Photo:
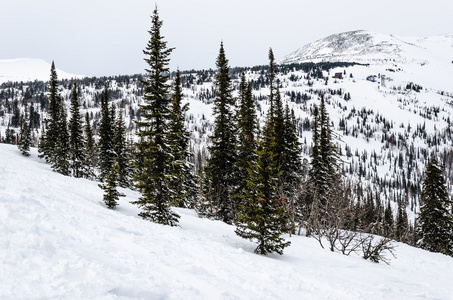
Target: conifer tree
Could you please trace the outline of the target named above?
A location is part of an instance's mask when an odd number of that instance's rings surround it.
[[[135,175],[135,185],[142,195],[135,203],[143,210],[138,214],[143,218],[165,225],[176,226],[180,216],[170,210],[171,201],[174,197],[171,187],[171,166],[172,158],[168,143],[168,125],[170,118],[170,103],[169,86],[167,82],[169,78],[169,56],[174,48],[167,48],[167,43],[161,34],[161,28],[163,23],[159,18],[157,6],[152,14],[152,26],[149,32],[151,37],[144,52],[146,56],[145,60],[149,66],[146,79],[142,82],[144,86],[144,104],[140,105],[141,121],[137,121],[139,141],[136,145],[138,153],[135,166],[138,171]]]
[[[285,197],[286,204],[288,204],[292,214],[296,209],[296,193],[301,181],[301,172],[302,165],[300,159],[301,150],[298,140],[296,125],[296,120],[293,112],[290,111],[288,104],[284,110],[279,87],[279,83],[277,79],[277,69],[272,48],[269,51],[269,88],[270,92],[268,97],[270,104],[268,115],[268,123],[265,125],[275,140],[272,144],[268,145],[274,148],[267,150],[275,154],[275,163],[280,171],[279,180],[280,195]]]
[[[213,133],[211,137],[212,145],[209,147],[210,157],[207,162],[206,170],[206,174],[209,184],[209,190],[208,199],[216,209],[215,215],[213,216],[227,223],[231,223],[235,216],[232,197],[234,167],[236,142],[234,114],[233,110],[235,103],[232,93],[233,89],[229,70],[230,72],[222,41],[216,63],[218,70],[215,81],[216,96],[214,100],[214,104],[213,113],[215,117]]]
[[[274,152],[277,154],[276,159],[278,165],[283,166],[285,157],[287,151],[289,150],[286,143],[285,138],[285,121],[284,110],[279,87],[277,86],[275,89],[275,93],[273,103],[274,108],[272,112],[272,119],[274,130],[274,134],[276,139]]]
[[[48,113],[48,118],[44,119],[45,126],[38,147],[39,157],[45,159],[49,163],[54,163],[55,159],[54,150],[55,150],[60,129],[59,128],[60,110],[61,112],[62,99],[58,89],[58,79],[56,71],[54,62],[52,62],[50,79],[48,85],[47,97],[49,102]]]
[[[86,178],[91,179],[95,177],[95,168],[97,164],[97,152],[96,145],[91,126],[88,112],[86,112],[85,119],[85,125],[84,129],[85,133],[85,158],[86,160],[85,165],[87,169],[86,172]]]
[[[393,231],[394,221],[392,209],[390,203],[390,199],[387,203],[387,206],[384,213],[384,236],[387,237],[393,237]]]
[[[115,209],[118,204],[119,197],[125,197],[125,195],[117,191],[118,182],[119,170],[119,165],[116,159],[115,159],[111,169],[107,175],[105,179],[105,183],[97,185],[104,190],[104,194],[103,198],[104,202],[109,209]]]
[[[239,204],[242,200],[249,176],[248,172],[249,164],[255,162],[257,157],[256,151],[258,146],[257,142],[258,128],[256,111],[252,93],[251,83],[246,81],[245,73],[242,71],[241,81],[239,86],[238,109],[236,113],[237,127],[237,133],[238,139],[236,151],[236,158],[234,166],[235,184],[235,188],[233,193],[235,210],[237,210]]]
[[[416,229],[419,239],[416,244],[421,248],[433,252],[437,252],[453,256],[453,227],[452,202],[449,198],[446,183],[442,173],[442,169],[437,160],[433,157],[428,164],[425,171],[425,179],[422,185],[421,202],[420,212],[417,218],[417,227]]]
[[[18,146],[19,149],[24,156],[30,156],[30,147],[32,143],[32,138],[31,134],[32,128],[32,121],[31,117],[28,123],[22,117],[21,121],[21,125],[20,136]]]
[[[108,104],[108,92],[107,85],[105,85],[103,94],[101,96],[101,115],[99,131],[99,169],[99,179],[102,181],[109,172],[113,163],[115,156],[113,146],[114,130],[114,126],[112,118],[112,114]]]
[[[277,155],[275,159],[281,171],[280,185],[283,190],[283,194],[287,197],[293,197],[300,182],[301,165],[300,156],[301,151],[298,139],[294,112],[290,110],[288,104],[284,110],[279,87],[278,79],[276,81],[277,73],[277,69],[272,48],[269,51],[269,87],[270,91],[269,95],[270,107],[269,111],[275,138],[274,149],[271,150]]]
[[[169,143],[171,147],[171,154],[173,158],[172,165],[172,180],[171,185],[173,190],[175,191],[174,196],[175,197],[172,201],[175,206],[188,207],[193,207],[195,203],[196,184],[194,176],[192,172],[193,168],[193,164],[189,160],[192,154],[189,151],[190,136],[185,126],[185,115],[188,110],[188,103],[182,104],[183,97],[180,74],[179,70],[177,70],[173,86],[173,91],[171,107],[171,114],[169,126]]]
[[[77,85],[75,81],[74,83],[73,90],[71,96],[71,109],[70,107],[71,117],[69,123],[69,158],[71,171],[73,176],[77,178],[86,177],[87,169],[86,165],[85,148],[83,137],[82,124],[81,116],[79,107],[80,107],[79,101],[77,93]]]
[[[297,133],[297,122],[295,117],[294,110],[290,110],[288,104],[287,104],[285,108],[284,127],[283,136],[284,150],[281,156],[281,169],[282,173],[281,177],[282,192],[286,199],[289,211],[293,216],[293,223],[296,214],[300,215],[301,211],[300,210],[302,206],[298,197],[300,193],[302,178],[301,148]]]
[[[116,119],[115,126],[114,134],[113,145],[115,156],[118,166],[118,185],[125,188],[130,186],[131,184],[130,180],[132,171],[129,163],[131,156],[128,150],[126,142],[126,128],[125,123],[123,117],[123,113],[122,109],[121,109]]]
[[[4,142],[8,144],[14,144],[15,136],[15,131],[12,129],[10,129],[10,125],[9,122],[6,130],[5,133],[5,138]]]
[[[328,200],[330,188],[338,178],[339,172],[339,168],[338,163],[339,159],[336,147],[333,143],[333,137],[330,125],[330,120],[325,105],[324,97],[322,94],[319,109],[315,106],[314,115],[313,141],[311,167],[309,174],[310,180],[314,189],[313,192],[319,200],[321,206],[325,206]]]
[[[323,95],[321,95],[321,102],[319,108],[315,106],[314,112],[313,131],[313,142],[311,158],[311,167],[309,171],[307,189],[309,192],[306,198],[305,206],[309,208],[307,224],[307,235],[311,235],[312,231],[318,236],[323,232],[334,233],[341,229],[341,225],[347,216],[342,215],[344,210],[347,210],[347,202],[343,194],[344,191],[341,180],[341,171],[337,149],[333,142],[333,136],[329,118],[325,104]]]
[[[401,196],[400,198],[399,196],[397,203],[398,204],[397,211],[394,234],[394,238],[398,241],[402,242],[406,242],[407,240],[407,235],[409,227],[408,222],[407,214],[406,212],[406,208],[402,202]]]
[[[69,148],[69,136],[67,122],[67,117],[66,108],[63,102],[60,106],[57,137],[54,151],[53,152],[53,160],[51,164],[52,169],[64,175],[69,176],[70,174]]]
[[[269,60],[269,91],[270,89],[269,97],[270,113],[273,117],[274,115],[274,103],[276,91],[275,92],[276,87],[276,83],[275,79],[277,75],[277,67],[275,61],[274,55],[271,47],[269,50],[268,56]]]
[[[269,56],[269,88],[270,92],[268,97],[270,105],[269,111],[270,119],[276,140],[274,146],[276,148],[271,150],[277,155],[275,159],[277,160],[278,165],[282,165],[283,161],[283,157],[286,150],[285,145],[284,137],[285,125],[283,105],[281,97],[278,83],[276,79],[277,75],[277,67],[275,62],[274,55],[272,50],[270,48],[268,58]]]
[[[239,206],[236,234],[244,238],[257,241],[258,245],[254,252],[265,255],[274,252],[282,254],[284,248],[290,245],[290,242],[285,241],[280,235],[291,232],[293,228],[290,224],[290,216],[287,211],[284,197],[281,195],[278,177],[282,176],[276,158],[277,154],[272,151],[275,147],[275,139],[271,112],[269,110],[257,153],[257,158],[256,162],[252,162],[248,170],[249,175],[249,179],[243,195],[243,201]]]

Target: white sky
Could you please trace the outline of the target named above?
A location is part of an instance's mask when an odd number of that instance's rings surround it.
[[[162,30],[170,47],[174,47],[170,66],[173,71],[178,67],[182,70],[192,69],[214,68],[220,42],[224,41],[225,50],[231,66],[248,66],[267,64],[268,49],[272,47],[277,60],[308,43],[338,32],[362,29],[378,32],[406,36],[427,36],[453,33],[453,0],[388,0],[374,1],[350,0],[158,0],[159,15],[164,22]],[[156,2],[148,0],[0,0],[0,59],[21,58],[41,58],[49,62],[55,59],[56,67],[69,73],[98,76],[142,73],[145,67],[143,50],[149,38],[150,18]]]

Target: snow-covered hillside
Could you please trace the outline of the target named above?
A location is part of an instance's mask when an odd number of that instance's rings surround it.
[[[49,78],[50,63],[47,62],[41,59],[23,58],[16,59],[0,59],[0,84],[5,82],[12,81],[12,82],[19,81],[17,82],[23,81],[24,82],[38,80],[43,81],[47,81]],[[62,71],[57,68],[58,75],[60,79],[83,78],[84,76],[72,74],[67,73]]]
[[[436,60],[441,61],[451,62],[452,58],[453,38],[453,34],[431,37],[404,37],[377,33],[361,30],[356,31],[346,32],[331,35],[327,37],[308,44],[288,55],[281,60],[280,64],[297,63],[311,61],[346,61],[365,62],[370,63],[374,61],[378,62],[393,61],[400,63],[416,62],[421,64],[426,63],[430,63]]]
[[[51,171],[48,165],[38,158],[34,148],[30,158],[23,157],[15,146],[0,143],[0,299],[240,299],[407,299],[453,299],[451,286],[453,259],[444,255],[431,253],[402,244],[396,244],[396,258],[391,259],[390,265],[372,263],[354,255],[348,257],[322,249],[314,239],[299,236],[285,237],[293,243],[282,256],[274,255],[264,257],[253,253],[254,244],[234,235],[234,227],[221,222],[198,218],[192,210],[176,209],[181,216],[180,227],[167,227],[148,222],[137,217],[138,210],[128,202],[137,199],[138,193],[122,189],[128,197],[120,199],[118,210],[113,211],[106,208],[102,202],[102,191],[95,182],[63,176]]]
[[[397,68],[401,66],[410,67],[411,80],[424,85],[429,82],[429,86],[441,89],[451,86],[451,79],[453,75],[453,34],[430,37],[402,37],[359,30],[335,34],[306,45],[283,58],[279,63],[283,64],[328,61],[357,62],[374,65],[384,65],[388,68]]]

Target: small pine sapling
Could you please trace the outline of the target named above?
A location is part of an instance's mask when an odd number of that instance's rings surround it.
[[[125,197],[125,195],[117,191],[118,181],[118,162],[115,160],[110,171],[105,178],[105,184],[99,184],[99,187],[104,190],[104,194],[103,199],[106,205],[110,209],[115,209],[118,204],[119,197]]]

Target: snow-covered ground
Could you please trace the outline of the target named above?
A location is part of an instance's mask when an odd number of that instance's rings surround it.
[[[372,263],[354,255],[349,257],[322,249],[314,239],[298,236],[287,237],[292,243],[283,256],[273,255],[266,257],[254,254],[255,244],[235,236],[233,227],[221,222],[198,218],[192,210],[175,209],[181,216],[180,227],[166,227],[137,218],[138,209],[129,203],[139,196],[136,192],[125,190],[127,197],[121,199],[117,210],[109,210],[102,204],[102,191],[95,182],[67,177],[55,173],[39,158],[34,148],[30,158],[23,157],[15,146],[0,144],[0,299],[446,299],[453,299],[452,279],[453,259],[444,255],[431,253],[397,243],[396,256],[389,265]]]
[[[41,59],[25,58],[18,58],[16,59],[0,59],[0,84],[5,82],[12,81],[12,82],[19,81],[17,82],[24,81],[22,82],[32,81],[36,80],[45,81],[49,80],[50,76],[50,72],[51,64]],[[85,76],[67,73],[62,71],[58,69],[58,62],[55,62],[59,80],[60,79],[82,78]]]

